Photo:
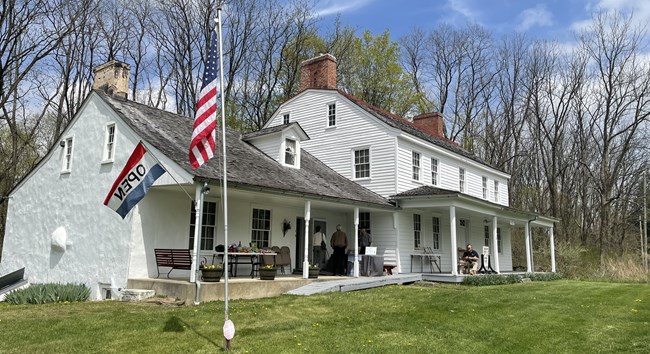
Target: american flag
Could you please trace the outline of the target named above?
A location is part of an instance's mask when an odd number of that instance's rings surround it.
[[[202,82],[202,86],[197,103],[197,107],[189,152],[190,163],[194,169],[198,168],[208,160],[214,156],[215,144],[215,135],[217,111],[217,88],[218,44],[215,39],[216,36],[212,36],[212,38],[207,58]]]

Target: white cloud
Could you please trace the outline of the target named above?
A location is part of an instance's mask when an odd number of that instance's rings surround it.
[[[474,22],[478,21],[478,17],[479,17],[478,13],[467,4],[467,1],[461,0],[448,0],[447,6],[453,11],[462,16],[465,20],[469,20],[470,22]]]
[[[616,11],[627,14],[633,13],[633,19],[635,24],[643,26],[650,22],[650,1],[646,0],[599,0],[589,2],[585,7],[586,12],[589,14],[599,11],[607,11],[612,12]],[[589,19],[585,19],[572,23],[570,27],[572,30],[579,31],[588,30],[592,23],[590,15]]]
[[[319,6],[315,10],[315,15],[319,17],[351,11],[353,11],[366,6],[375,0],[330,0],[326,1],[318,1]]]
[[[517,27],[517,31],[526,31],[532,27],[539,26],[537,27],[552,26],[553,24],[553,14],[548,10],[544,4],[539,4],[534,7],[525,9],[518,16],[520,21]]]

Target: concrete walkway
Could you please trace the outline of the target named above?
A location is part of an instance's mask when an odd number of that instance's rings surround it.
[[[341,292],[368,289],[382,286],[409,283],[423,280],[421,274],[397,274],[388,276],[372,277],[347,278],[323,281],[317,281],[287,292],[285,294],[296,295],[310,295],[329,292]]]

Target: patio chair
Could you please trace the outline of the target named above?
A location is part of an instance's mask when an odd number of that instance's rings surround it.
[[[470,262],[468,262],[462,259],[462,256],[466,250],[467,249],[463,249],[459,248],[458,251],[458,274],[469,274],[469,271],[471,267]]]
[[[291,267],[291,261],[290,248],[286,246],[282,246],[279,251],[278,256],[276,256],[276,266],[280,266],[282,274],[285,274],[285,266],[289,266],[289,270],[290,274],[292,270]]]
[[[383,269],[386,273],[388,275],[393,275],[392,270],[397,267],[397,258],[398,260],[397,251],[394,249],[386,249],[383,254],[384,260]]]

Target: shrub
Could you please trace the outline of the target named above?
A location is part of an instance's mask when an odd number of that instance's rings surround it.
[[[528,273],[524,275],[513,274],[507,275],[500,275],[492,274],[466,277],[463,281],[464,285],[480,286],[495,285],[500,285],[511,284],[520,282],[524,278],[528,278],[532,281],[550,281],[562,279],[561,275],[557,273]]]
[[[63,302],[78,302],[87,301],[90,295],[90,290],[85,284],[55,284],[49,283],[47,284],[34,284],[26,288],[13,291],[8,294],[5,299],[9,304],[39,304]]]

